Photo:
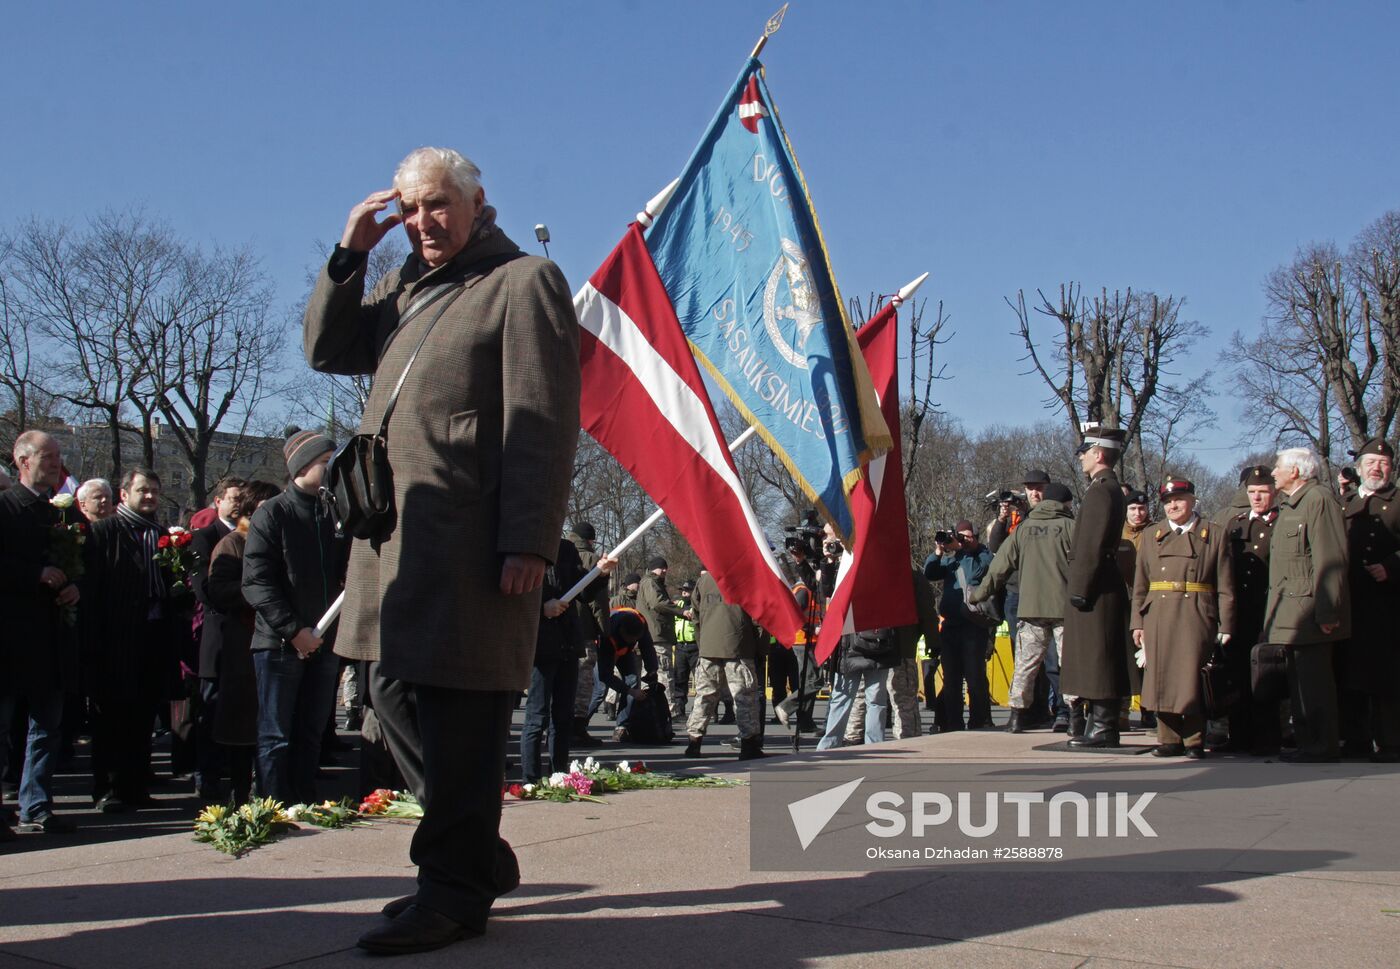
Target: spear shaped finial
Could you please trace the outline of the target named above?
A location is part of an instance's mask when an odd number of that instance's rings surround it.
[[[636,220],[644,227],[650,227],[655,219],[659,216],[669,202],[681,179],[677,178],[672,181],[648,202],[642,212],[637,213]]]
[[[914,280],[902,287],[892,299],[894,305],[898,306],[914,295],[914,294],[928,278],[931,273],[925,272]]]
[[[765,25],[764,32],[751,53],[751,58],[756,58],[765,46],[769,38],[779,30],[782,24],[784,16],[788,8],[789,4],[785,2],[781,9],[770,18]]]

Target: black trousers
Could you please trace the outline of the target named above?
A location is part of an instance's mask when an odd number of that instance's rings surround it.
[[[518,881],[518,864],[511,848],[499,835],[506,755],[516,691],[469,691],[394,681],[377,674],[371,676],[372,702],[394,757],[410,786],[415,782],[411,772],[418,771],[416,793],[425,811],[411,842],[410,859],[419,867],[417,903],[478,931],[484,930],[493,900]]]
[[[699,660],[698,647],[694,642],[676,644],[670,684],[670,702],[673,714],[684,714],[686,704],[689,693],[689,683],[691,675],[698,667]]]
[[[93,700],[91,708],[93,742],[92,749],[93,799],[98,800],[110,793],[124,800],[139,800],[148,795],[149,789],[153,727],[158,703],[153,697],[108,697]]]

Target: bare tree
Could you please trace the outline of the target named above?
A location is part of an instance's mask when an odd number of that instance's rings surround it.
[[[1244,436],[1249,444],[1271,435],[1274,442],[1307,442],[1330,466],[1346,446],[1357,448],[1370,437],[1391,435],[1400,406],[1400,212],[1389,212],[1363,230],[1345,257],[1332,243],[1315,243],[1301,248],[1292,261],[1271,273],[1264,283],[1268,309],[1257,336],[1249,340],[1237,332],[1232,341],[1238,391],[1252,414]]]
[[[275,384],[286,328],[271,312],[273,297],[270,282],[249,251],[203,253],[195,249],[183,248],[179,274],[154,302],[142,337],[152,345],[151,368],[155,403],[190,467],[190,495],[194,508],[207,503],[209,485],[230,470],[241,454],[239,446],[261,406],[278,388]],[[233,446],[219,449],[215,468],[214,445],[220,434],[232,434]]]
[[[1084,297],[1078,283],[1062,283],[1057,303],[1038,290],[1040,302],[1034,312],[1056,321],[1056,332],[1047,348],[1038,342],[1023,291],[1007,301],[1018,319],[1018,333],[1026,348],[1031,373],[1037,373],[1053,393],[1046,407],[1065,412],[1071,431],[1077,435],[1082,422],[1104,422],[1124,429],[1130,457],[1135,456],[1138,474],[1148,477],[1142,437],[1145,423],[1154,418],[1153,404],[1173,390],[1178,401],[1185,390],[1170,383],[1176,358],[1206,332],[1201,323],[1181,317],[1182,299],[1154,294],[1103,290],[1093,299]],[[1207,373],[1189,383],[1190,394],[1199,400],[1207,394]],[[1158,434],[1164,430],[1158,414]]]

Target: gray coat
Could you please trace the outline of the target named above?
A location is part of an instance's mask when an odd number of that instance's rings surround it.
[[[497,227],[490,208],[482,227],[455,260],[432,271],[413,256],[363,298],[364,264],[338,284],[324,268],[306,308],[304,354],[314,370],[344,374],[376,373],[360,431],[376,433],[393,386],[435,310],[420,314],[392,341],[399,314],[421,289],[452,279],[467,283],[435,326],[403,388],[387,434],[399,523],[391,536],[379,546],[356,540],[351,555],[336,652],[353,659],[380,659],[384,675],[405,681],[474,690],[521,690],[529,681],[541,603],[540,592],[506,597],[498,589],[504,556],[528,552],[553,562],[558,550],[579,427],[578,327],[567,284],[553,262],[525,256],[480,273],[471,271],[472,264],[519,250]]]
[[[1302,645],[1343,641],[1350,636],[1351,611],[1348,575],[1348,550],[1342,508],[1329,491],[1311,480],[1291,495],[1279,494],[1277,500],[1279,511],[1270,543],[1269,584],[1262,643]],[[1338,624],[1332,632],[1324,633],[1320,626]]]

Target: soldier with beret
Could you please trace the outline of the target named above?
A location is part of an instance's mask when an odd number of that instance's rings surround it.
[[[1087,715],[1081,706],[1071,718],[1069,749],[1094,749],[1119,746],[1119,713],[1122,697],[1132,695],[1124,631],[1128,625],[1129,593],[1117,566],[1117,552],[1126,515],[1126,500],[1113,469],[1122,454],[1125,436],[1123,430],[1085,424],[1083,441],[1077,451],[1082,470],[1090,480],[1080,506],[1069,553],[1068,586],[1069,607],[1065,615],[1061,677],[1062,690],[1074,711],[1077,699],[1088,704]]]
[[[1159,745],[1153,750],[1154,756],[1204,757],[1205,712],[1201,698],[1200,671],[1217,644],[1228,644],[1233,622],[1233,564],[1225,531],[1197,515],[1194,483],[1176,476],[1163,483],[1159,495],[1167,520],[1154,527],[1143,539],[1137,558],[1133,593],[1132,634],[1145,674],[1142,689],[1143,706],[1157,712]]]
[[[1400,635],[1397,631],[1396,605],[1400,598],[1400,502],[1394,477],[1394,449],[1380,437],[1369,439],[1356,454],[1360,486],[1345,501],[1344,512],[1347,530],[1352,614],[1352,638],[1342,649],[1343,686],[1353,692],[1368,714],[1363,728],[1366,739],[1376,744],[1370,759],[1386,763],[1400,762]]]
[[[1261,756],[1278,753],[1280,739],[1278,703],[1260,703],[1254,699],[1250,686],[1250,660],[1252,648],[1260,641],[1268,595],[1270,541],[1279,513],[1275,503],[1276,493],[1270,468],[1261,465],[1245,467],[1240,476],[1240,489],[1243,494],[1243,507],[1231,506],[1232,515],[1224,525],[1234,570],[1235,630],[1231,647],[1226,652],[1234,678],[1241,688],[1240,699],[1229,713],[1229,749]]]

